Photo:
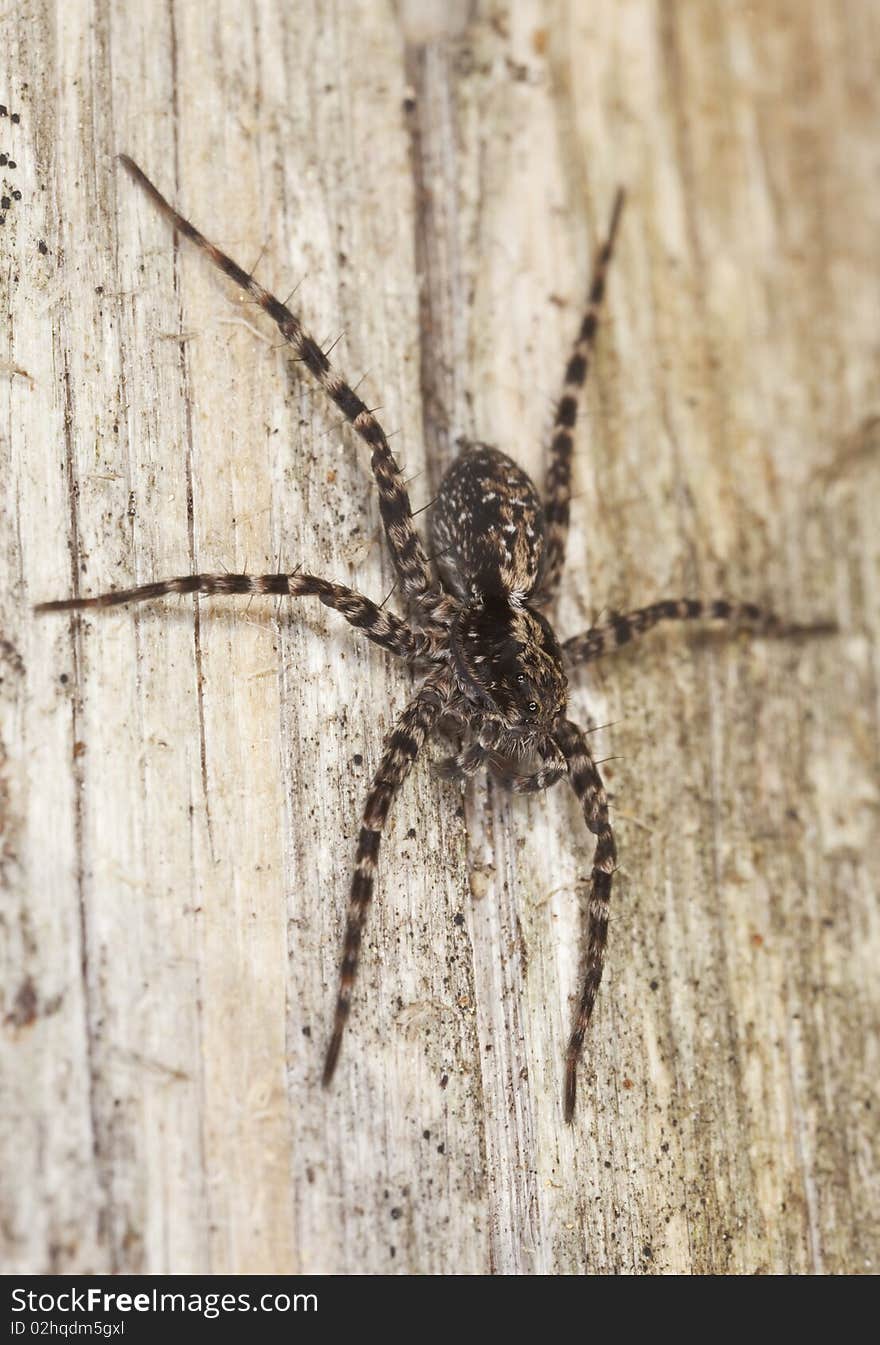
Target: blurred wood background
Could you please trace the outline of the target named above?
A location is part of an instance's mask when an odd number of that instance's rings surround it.
[[[133,7],[120,0],[21,0],[0,15],[0,282],[10,317],[0,363],[0,692],[0,880],[2,884],[2,1267],[10,1272],[857,1272],[877,1270],[878,634],[880,627],[880,10],[870,1],[543,0],[446,6],[373,0],[179,0]],[[421,764],[400,798],[387,834],[353,1017],[334,1089],[319,1088],[358,814],[384,736],[411,691],[409,675],[315,604],[167,603],[77,620],[32,617],[34,601],[192,571],[303,565],[381,599],[393,588],[365,453],[252,308],[160,219],[114,163],[127,150],[203,230],[294,305],[376,406],[423,507],[463,436],[498,443],[536,476],[596,243],[618,182],[630,193],[576,456],[574,529],[557,629],[572,635],[603,610],[687,593],[751,598],[798,618],[837,615],[840,635],[802,645],[666,631],[584,673],[571,691],[574,716],[598,718],[621,855],[608,960],[571,1130],[561,1124],[562,1059],[576,985],[590,844],[567,791],[510,802],[480,780],[466,798]]]

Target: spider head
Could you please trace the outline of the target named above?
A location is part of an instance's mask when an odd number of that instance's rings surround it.
[[[546,729],[564,709],[567,701],[567,680],[563,670],[561,649],[549,624],[541,615],[525,606],[515,606],[503,598],[482,597],[461,608],[452,628],[451,645],[455,669],[466,695],[484,710],[499,715],[507,728],[514,730]]]

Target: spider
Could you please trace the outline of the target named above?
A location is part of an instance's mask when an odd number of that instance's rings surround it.
[[[693,599],[664,600],[610,618],[560,643],[541,609],[555,596],[562,575],[569,524],[574,432],[624,202],[624,190],[617,190],[605,238],[596,255],[584,316],[567,366],[552,433],[543,499],[526,473],[507,454],[484,444],[467,445],[443,477],[432,515],[432,542],[436,571],[416,529],[406,486],[380,423],[349,385],[334,372],[324,351],[304,330],[298,317],[196,229],[162,195],[131,158],[123,155],[120,163],[176,231],[197,247],[272,318],[294,354],[369,447],[385,537],[410,614],[406,621],[345,586],[301,571],[256,576],[232,573],[187,575],[120,590],[38,604],[36,612],[82,611],[174,595],[265,594],[317,598],[379,646],[428,673],[389,734],[364,807],[350,892],[334,1020],[323,1066],[324,1087],[333,1079],[351,1006],[365,922],[373,896],[381,836],[393,801],[430,736],[439,731],[456,736],[459,750],[438,764],[445,775],[466,780],[483,768],[516,793],[541,792],[566,777],[580,804],[587,827],[595,839],[587,917],[585,970],[565,1058],[563,1115],[570,1124],[575,1110],[578,1065],[603,971],[610,899],[618,855],[603,780],[583,730],[567,716],[568,672],[628,643],[661,622],[706,619],[749,624],[758,631],[789,634],[834,629],[830,625],[792,626],[755,604]]]

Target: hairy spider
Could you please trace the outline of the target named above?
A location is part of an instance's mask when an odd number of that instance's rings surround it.
[[[480,443],[466,448],[444,475],[432,518],[432,545],[440,567],[436,575],[415,526],[407,489],[379,422],[348,384],[333,371],[323,350],[304,330],[298,318],[176,211],[129,157],[120,156],[124,167],[177,232],[195,244],[272,318],[297,357],[369,447],[387,543],[410,614],[407,622],[345,586],[302,572],[256,576],[232,573],[189,575],[110,592],[39,604],[37,612],[79,611],[180,594],[267,594],[316,597],[378,645],[429,672],[389,735],[366,800],[355,857],[334,1022],[322,1074],[325,1087],[333,1078],[350,1009],[366,915],[373,896],[380,840],[392,802],[432,732],[451,728],[461,741],[459,751],[440,764],[447,774],[469,779],[483,766],[515,793],[540,791],[567,777],[595,839],[588,912],[585,973],[565,1059],[564,1116],[571,1123],[575,1107],[577,1068],[603,970],[616,848],[603,781],[583,731],[567,715],[567,672],[639,637],[661,621],[709,619],[742,623],[779,634],[831,628],[790,626],[754,604],[688,599],[662,601],[610,618],[561,644],[539,609],[554,597],[561,577],[569,525],[573,439],[580,394],[585,382],[625,194],[617,191],[606,238],[597,252],[585,313],[566,371],[554,425],[543,501],[529,477],[504,453]]]

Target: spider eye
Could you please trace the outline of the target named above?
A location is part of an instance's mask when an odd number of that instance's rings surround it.
[[[536,713],[538,709],[538,703],[533,701],[529,702],[527,707],[530,713]]]
[[[519,684],[524,683],[526,679],[524,674],[519,674],[516,679]]]

